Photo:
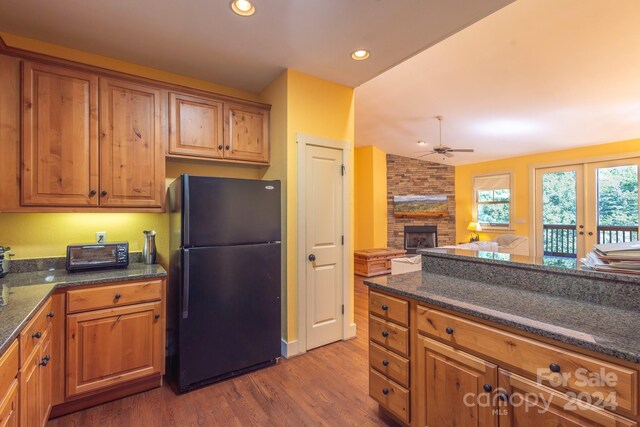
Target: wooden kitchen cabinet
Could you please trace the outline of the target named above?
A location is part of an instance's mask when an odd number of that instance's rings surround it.
[[[263,108],[240,104],[225,103],[224,108],[224,158],[231,160],[261,163],[269,163],[270,157],[269,132],[270,110]]]
[[[223,102],[210,98],[198,97],[179,93],[171,92],[169,96],[169,123],[170,129],[169,154],[199,157],[213,159],[222,159],[224,151],[223,138]]]
[[[495,401],[493,392],[497,387],[497,366],[481,359],[427,338],[418,337],[416,376],[419,380],[416,385],[417,389],[418,425],[433,427],[446,426],[493,427],[498,425],[497,408],[491,404]],[[477,404],[480,400],[489,404],[487,405]]]
[[[163,335],[164,327],[162,303],[158,301],[67,315],[67,397],[103,389],[155,374],[161,374],[163,369],[164,347]]]
[[[160,90],[153,87],[127,81],[108,78],[102,78],[100,82],[100,205],[104,207],[163,207],[165,189],[164,154],[161,135],[161,115]]]
[[[57,66],[24,61],[22,72],[23,83],[22,106],[23,117],[22,134],[22,204],[32,206],[98,206],[98,77],[90,73]]]
[[[46,425],[51,408],[52,383],[51,368],[52,359],[50,351],[52,327],[49,327],[42,336],[41,342],[39,342],[31,355],[22,366],[20,380],[20,418],[22,427],[40,427]]]
[[[615,427],[637,427],[637,423],[609,412],[604,409],[586,403],[580,402],[565,394],[503,369],[499,369],[500,405],[500,427],[532,426],[577,427],[596,427],[600,426]]]
[[[18,383],[19,359],[19,349],[18,340],[15,340],[7,350],[0,358],[0,427],[8,426],[17,427],[19,414],[18,409]]]
[[[0,400],[0,427],[18,427],[19,423],[19,405],[18,380],[14,380],[11,384],[9,389],[4,398],[0,397],[3,400]]]

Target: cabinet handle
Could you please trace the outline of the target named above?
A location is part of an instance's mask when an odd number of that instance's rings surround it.
[[[445,330],[447,334],[452,335],[454,333],[454,329],[450,327],[447,327],[446,330]]]
[[[44,358],[44,360],[49,361],[51,360],[51,356],[50,355],[46,355]]]
[[[54,312],[52,311],[48,313],[47,316],[47,317],[52,318],[54,317]]]
[[[225,150],[230,150],[230,145],[226,145],[225,148]]]
[[[386,338],[387,336],[388,338],[389,334],[387,331],[383,331],[382,334],[382,336]]]
[[[509,395],[505,393],[500,393],[498,396],[498,397],[501,401],[506,402],[509,400]]]
[[[489,384],[485,384],[483,387],[484,391],[487,392],[487,393],[492,391],[493,389],[493,387]]]
[[[383,311],[387,311],[389,307],[387,306],[389,305],[383,304],[381,307]]]
[[[385,359],[385,360],[382,361],[382,365],[386,367],[387,366],[389,365],[389,361]]]
[[[160,318],[160,314],[155,314],[154,317],[156,320]]]
[[[32,335],[32,338],[40,339],[42,335],[43,334],[39,331],[38,331]]]
[[[117,301],[119,299],[123,296],[121,294],[117,293],[116,293],[114,297]]]
[[[558,364],[554,363],[551,363],[549,366],[550,371],[555,373],[559,373],[561,372],[561,368]]]
[[[95,196],[97,193],[97,191],[95,190],[91,190],[89,194],[91,196]]]
[[[218,145],[218,149],[220,152],[223,148],[223,145]]]
[[[385,387],[382,391],[382,392],[384,395],[388,395],[390,392],[390,390],[386,388]]]
[[[104,190],[101,192],[101,196],[104,197],[108,195],[106,194],[108,194],[106,190]]]
[[[39,364],[39,365],[44,367],[48,365],[49,362],[44,357]]]

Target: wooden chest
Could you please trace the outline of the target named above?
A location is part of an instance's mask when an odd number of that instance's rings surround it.
[[[406,250],[402,249],[388,248],[377,248],[373,249],[369,249],[359,250],[354,252],[354,272],[356,275],[368,277],[382,275],[391,273],[391,259],[394,258],[400,257],[406,254]]]

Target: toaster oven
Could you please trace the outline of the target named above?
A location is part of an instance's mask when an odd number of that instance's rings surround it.
[[[66,269],[70,272],[109,268],[126,268],[129,263],[129,247],[128,242],[120,242],[118,243],[90,244],[76,244],[67,246]]]

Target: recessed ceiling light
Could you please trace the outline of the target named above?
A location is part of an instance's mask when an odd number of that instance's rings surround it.
[[[427,145],[428,144],[424,141],[422,140],[418,140],[420,141],[417,141],[417,144],[421,146]]]
[[[352,59],[360,61],[360,60],[364,60],[369,58],[370,56],[370,52],[366,50],[355,50],[351,55]]]
[[[252,16],[255,12],[255,8],[253,4],[248,0],[235,0],[231,2],[231,7],[233,11],[237,14],[241,16]]]

